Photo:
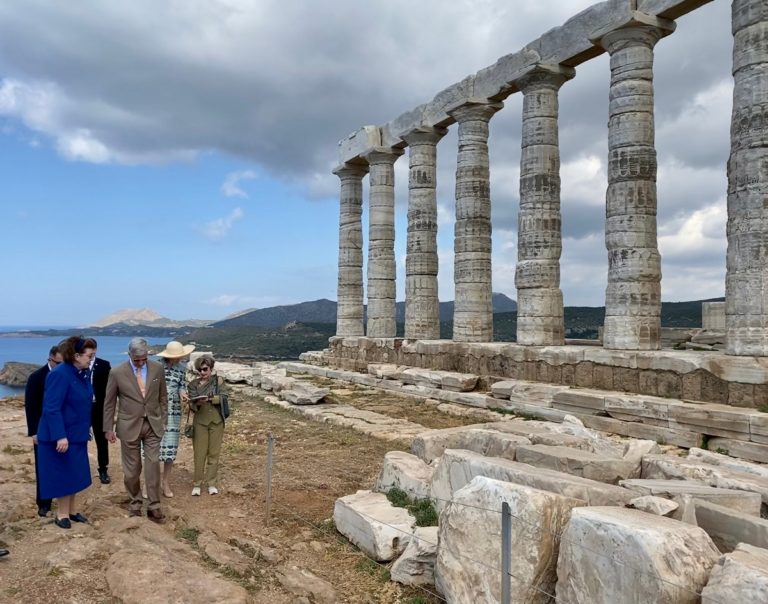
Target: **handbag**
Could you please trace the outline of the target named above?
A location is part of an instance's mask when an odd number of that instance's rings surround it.
[[[190,411],[188,409],[187,417],[184,430],[184,436],[188,438],[194,438],[194,424],[189,422]]]
[[[225,393],[219,393],[219,382],[217,377],[216,384],[216,394],[219,395],[220,403],[220,412],[223,419],[227,419],[231,414],[231,410],[228,399],[228,395]]]

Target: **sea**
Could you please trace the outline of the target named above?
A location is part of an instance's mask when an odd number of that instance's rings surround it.
[[[49,349],[65,338],[61,336],[38,336],[4,337],[3,333],[22,331],[25,328],[20,326],[0,326],[0,369],[7,361],[12,361],[37,364],[41,366],[47,361]],[[131,336],[98,336],[97,341],[98,345],[97,356],[107,360],[113,365],[118,364],[127,360],[127,349]],[[11,387],[0,384],[0,398],[11,396],[23,396],[24,388]],[[170,338],[144,337],[150,345],[165,345]],[[50,328],[35,326],[26,329],[43,330]]]

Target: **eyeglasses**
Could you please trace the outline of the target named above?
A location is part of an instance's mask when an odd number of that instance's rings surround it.
[[[204,372],[210,371],[210,367],[206,366],[201,366],[199,370],[201,373]]]
[[[60,361],[58,361],[52,358],[50,358],[48,359],[49,363],[50,363],[56,366],[62,362]]]

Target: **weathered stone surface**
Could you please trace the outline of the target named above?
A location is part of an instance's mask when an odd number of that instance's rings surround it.
[[[713,437],[708,440],[707,445],[711,451],[719,452],[723,452],[727,455],[744,460],[748,460],[763,463],[768,463],[768,445],[752,442],[747,442],[740,440],[717,437]]]
[[[649,495],[645,495],[632,499],[629,503],[629,507],[651,514],[662,516],[668,516],[678,509],[679,504],[675,502],[665,498]]]
[[[283,390],[292,388],[296,382],[296,378],[287,377],[276,372],[274,373],[266,373],[262,372],[261,377],[261,389],[278,393]]]
[[[694,508],[697,525],[707,532],[722,552],[733,551],[739,543],[747,543],[759,547],[768,548],[768,521],[752,515],[743,513],[733,508],[694,498]]]
[[[393,507],[384,494],[367,491],[359,491],[354,494],[339,498],[335,501],[333,518],[337,530],[369,556],[379,561],[390,561],[404,551],[415,525],[415,519],[406,509]]]
[[[712,444],[711,441],[716,439],[711,439],[708,445],[713,447],[713,450],[707,450],[696,448],[689,449],[688,459],[701,462],[707,464],[719,466],[738,472],[753,474],[768,479],[768,466],[751,463],[717,452],[715,448],[716,443]]]
[[[599,603],[624,604],[644,602],[698,603],[698,594],[706,583],[711,568],[717,561],[719,553],[709,537],[702,529],[659,516],[655,516],[635,510],[611,507],[575,508],[562,538],[557,568],[558,580],[556,593],[558,601],[567,604]]]
[[[743,603],[768,602],[768,550],[741,543],[734,551],[721,557],[712,569],[708,583],[702,591],[702,604],[720,604],[724,602]]]
[[[470,451],[460,450],[446,450],[440,459],[433,475],[431,491],[437,510],[442,510],[451,499],[453,493],[467,484],[476,476],[483,476],[547,491],[584,501],[591,505],[624,505],[635,496],[631,491],[618,487],[544,468],[539,468],[526,464],[498,458],[485,457]]]
[[[397,374],[406,368],[395,364],[380,364],[370,363],[367,368],[369,374],[380,379],[398,379]]]
[[[337,320],[336,335],[342,337],[364,336],[363,311],[363,257],[362,212],[363,192],[362,179],[368,171],[367,166],[347,164],[343,163],[333,172],[340,178],[339,236],[337,304]],[[360,131],[364,136],[347,138],[348,143],[356,140],[365,145],[373,143],[379,144],[380,138],[379,129],[371,126]],[[345,154],[342,150],[348,148],[341,142],[340,147],[340,154]]]
[[[602,412],[605,410],[606,392],[586,389],[573,389],[559,392],[554,395],[552,406],[557,409],[580,413],[589,413]]]
[[[412,452],[422,460],[428,463],[441,456],[446,449],[464,449],[488,456],[499,457],[514,460],[515,456],[515,451],[518,446],[531,444],[530,440],[524,437],[481,428],[463,427],[449,429],[428,431],[417,436],[413,441],[411,447]]]
[[[248,571],[250,563],[249,559],[237,548],[223,542],[214,534],[210,532],[204,532],[199,535],[197,543],[201,551],[218,565],[227,567],[241,575],[245,575]]]
[[[555,393],[570,389],[567,386],[548,384],[518,380],[502,380],[491,385],[491,392],[493,397],[531,403],[543,406],[551,406]]]
[[[683,403],[669,407],[669,427],[698,431],[706,434],[748,440],[750,433],[750,417],[760,412],[730,407],[726,405],[708,404],[694,404]]]
[[[434,468],[427,464],[418,457],[401,451],[390,451],[385,456],[382,469],[377,479],[374,490],[378,492],[387,492],[394,487],[406,492],[410,497],[420,499],[428,498],[430,494],[430,484]]]
[[[390,570],[392,580],[405,585],[434,585],[434,571],[438,541],[438,526],[431,527],[417,527],[403,554],[395,561]]]
[[[249,600],[248,593],[243,587],[207,572],[201,572],[201,568],[185,559],[173,556],[159,549],[155,552],[145,549],[139,552],[129,549],[114,553],[109,559],[105,575],[111,594],[121,602],[128,604],[165,604],[169,602],[182,602],[194,604],[209,604],[213,602],[225,602],[229,604],[246,604]]]
[[[400,371],[396,374],[396,378],[407,384],[421,385],[434,388],[441,388],[456,392],[468,392],[474,389],[478,379],[478,375],[465,374],[453,372],[402,367]]]
[[[593,480],[610,484],[617,484],[620,479],[628,479],[639,475],[640,467],[638,463],[603,456],[587,451],[561,446],[533,445],[520,445],[516,451],[516,460],[534,466],[543,467]]]
[[[650,454],[660,454],[661,450],[659,446],[654,440],[632,439],[626,443],[623,459],[634,464],[639,468],[642,461],[643,456]]]
[[[669,408],[673,405],[680,404],[680,402],[653,397],[625,396],[610,395],[605,398],[604,410],[612,417],[624,421],[646,423],[663,427],[669,427]]]
[[[620,486],[642,495],[651,495],[660,497],[671,498],[681,495],[689,495],[698,499],[721,505],[752,516],[759,516],[761,501],[759,494],[746,491],[711,487],[706,482],[691,480],[630,479],[621,481]]]
[[[764,505],[768,503],[768,479],[763,478],[755,475],[732,471],[726,468],[669,456],[659,455],[649,455],[644,457],[642,464],[642,477],[652,479],[689,479],[700,480],[714,487],[755,492],[760,494]]]
[[[282,567],[277,571],[276,576],[280,584],[288,591],[296,596],[310,598],[310,601],[319,604],[335,604],[338,600],[338,596],[332,584],[309,571],[292,565]]]
[[[653,440],[660,444],[669,444],[687,448],[694,447],[700,447],[704,441],[703,435],[696,432],[672,429],[631,421],[621,421],[613,418],[585,415],[578,417],[587,427],[625,436]]]
[[[320,403],[331,391],[327,388],[321,388],[309,383],[297,380],[292,383],[289,388],[280,390],[280,397],[294,405],[310,405]]]
[[[501,537],[499,529],[501,502],[508,503],[514,520],[511,524],[511,547],[512,551],[511,588],[515,602],[541,603],[550,601],[546,593],[553,593],[556,579],[555,569],[559,544],[558,539],[573,509],[584,504],[581,500],[564,497],[552,493],[482,477],[476,477],[467,485],[455,493],[453,500],[442,514],[439,530],[439,546],[435,570],[436,586],[449,603],[495,604],[500,601],[501,584],[498,572]]]

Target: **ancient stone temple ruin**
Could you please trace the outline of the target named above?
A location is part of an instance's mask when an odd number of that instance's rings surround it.
[[[487,67],[439,92],[433,99],[379,126],[365,126],[340,142],[337,174],[341,183],[340,202],[337,333],[326,356],[329,364],[348,369],[363,369],[370,362],[392,362],[428,368],[471,372],[498,378],[514,378],[752,407],[768,402],[768,219],[763,208],[768,195],[768,49],[768,6],[764,0],[734,0],[732,12],[734,86],[728,183],[727,262],[725,316],[726,354],[700,354],[661,350],[661,262],[657,241],[656,161],[653,78],[654,46],[675,31],[675,20],[705,4],[710,0],[609,0],[595,5]],[[609,264],[602,347],[573,345],[564,339],[563,296],[560,287],[561,225],[558,126],[558,91],[577,76],[575,67],[605,52],[610,55],[608,146],[605,239]],[[491,220],[488,135],[507,96],[523,94],[516,285],[518,306],[516,343],[493,343]],[[439,141],[453,125],[458,129],[458,149],[440,149],[440,153],[456,153],[454,263],[455,304],[452,341],[439,340],[436,178]],[[409,170],[407,242],[404,339],[396,338],[395,302],[396,294],[394,164],[407,153]],[[364,323],[363,236],[363,178],[369,177],[367,252],[367,319]]]

